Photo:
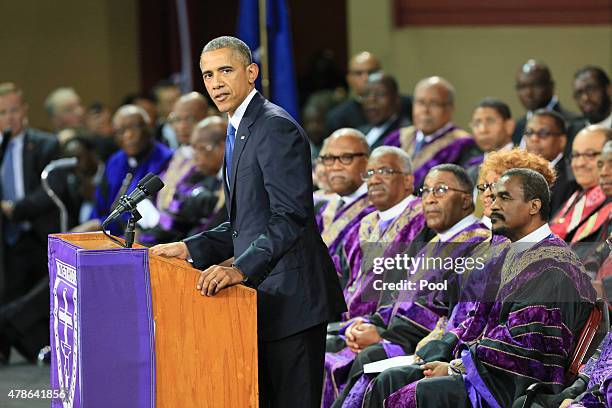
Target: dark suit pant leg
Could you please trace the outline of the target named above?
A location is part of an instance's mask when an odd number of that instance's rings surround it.
[[[259,346],[259,374],[260,408],[283,408],[287,407],[306,408],[315,408],[320,406],[323,382],[325,344],[327,323],[313,327],[283,339],[272,341],[260,341]]]
[[[416,393],[417,406],[427,408],[445,408],[449,407],[460,408],[471,408],[472,406],[469,400],[463,379],[461,376],[443,376],[441,377],[427,378],[417,382]]]
[[[370,363],[382,360],[388,358],[386,352],[381,344],[375,344],[367,347],[358,353],[351,367],[348,377],[348,381],[345,387],[331,407],[336,408],[341,407],[353,387],[363,374],[363,369],[364,365]]]
[[[412,365],[404,367],[399,367],[386,370],[378,374],[365,396],[363,408],[374,408],[383,407],[384,400],[393,393],[407,385],[424,378],[421,366],[417,365]]]
[[[11,317],[4,321],[0,330],[0,343],[5,346],[13,346],[30,361],[34,361],[40,349],[49,343],[49,285],[46,252],[46,246],[39,242],[32,232],[26,232],[14,247],[5,248],[5,271],[7,279],[7,292],[4,300],[0,306],[11,310]]]

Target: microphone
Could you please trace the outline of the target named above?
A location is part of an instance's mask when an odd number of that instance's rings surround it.
[[[164,184],[158,176],[152,173],[149,173],[139,181],[135,189],[131,192],[129,196],[124,195],[120,198],[119,202],[115,208],[102,224],[103,228],[116,219],[125,212],[132,211],[136,209],[138,203],[150,196],[156,193],[164,187]]]

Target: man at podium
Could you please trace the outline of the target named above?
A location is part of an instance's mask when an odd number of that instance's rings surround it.
[[[227,287],[241,283],[256,289],[258,296],[259,386],[260,407],[316,407],[320,405],[327,321],[334,321],[346,307],[334,267],[316,227],[313,208],[310,148],[305,132],[287,112],[268,101],[255,90],[255,81],[259,72],[247,45],[239,39],[225,36],[217,38],[206,44],[201,55],[200,64],[206,89],[219,110],[229,114],[223,175],[229,221],[212,230],[200,233],[181,242],[159,245],[152,248],[152,254],[192,260],[195,267],[203,270],[196,289],[203,295],[212,296]],[[219,266],[231,258],[235,259],[230,266]]]

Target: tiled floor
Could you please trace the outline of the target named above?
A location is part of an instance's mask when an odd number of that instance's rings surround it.
[[[41,367],[27,363],[14,349],[11,358],[11,363],[6,366],[0,366],[0,407],[5,408],[29,408],[50,407],[51,399],[35,398],[30,399],[24,398],[10,398],[9,394],[11,390],[40,390],[39,394],[49,389],[49,366],[46,365]],[[18,395],[15,391],[13,394]]]

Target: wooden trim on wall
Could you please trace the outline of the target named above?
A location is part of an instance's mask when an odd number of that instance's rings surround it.
[[[439,0],[393,0],[393,19],[396,27],[439,25],[589,25],[594,24],[601,25],[612,24],[612,0]]]

